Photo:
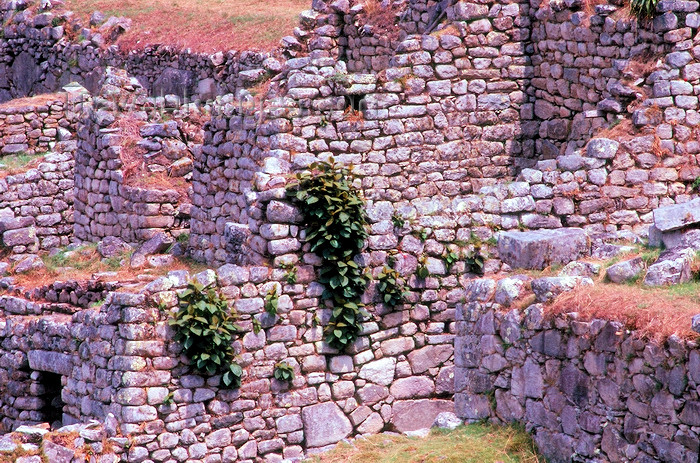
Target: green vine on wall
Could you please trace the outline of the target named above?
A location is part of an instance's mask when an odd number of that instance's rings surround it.
[[[331,163],[321,162],[312,164],[309,171],[297,174],[297,181],[289,187],[288,196],[298,203],[304,212],[307,235],[306,239],[312,249],[322,260],[318,281],[326,286],[322,298],[331,302],[333,306],[330,320],[325,329],[326,342],[332,347],[342,350],[352,343],[360,334],[362,318],[365,314],[359,299],[366,288],[368,280],[363,270],[354,260],[364,247],[367,236],[367,218],[362,198],[349,182],[350,174],[348,169],[337,166],[331,159]]]
[[[242,369],[234,360],[233,340],[235,335],[240,329],[235,323],[236,315],[228,306],[227,302],[213,289],[206,290],[203,286],[195,282],[190,282],[187,289],[180,295],[180,306],[178,310],[169,321],[169,325],[173,327],[176,333],[175,339],[182,343],[185,353],[193,362],[197,369],[210,375],[221,374],[224,385],[235,388],[240,386]]]

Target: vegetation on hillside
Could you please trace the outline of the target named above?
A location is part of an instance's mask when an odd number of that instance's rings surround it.
[[[98,10],[109,16],[124,16],[133,19],[132,29],[120,40],[124,48],[142,48],[147,45],[162,44],[178,46],[202,52],[224,51],[229,50],[270,49],[276,46],[282,37],[291,34],[298,21],[298,14],[311,6],[309,0],[218,0],[207,2],[192,0],[181,0],[174,2],[163,0],[67,0],[66,7],[87,19],[93,11]]]

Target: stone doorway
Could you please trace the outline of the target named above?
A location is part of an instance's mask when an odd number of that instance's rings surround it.
[[[39,421],[49,423],[52,429],[56,429],[62,426],[64,403],[61,396],[63,387],[62,382],[62,378],[60,374],[43,371],[36,371],[32,373],[32,379],[36,380],[37,395],[42,399],[43,405],[39,411]]]

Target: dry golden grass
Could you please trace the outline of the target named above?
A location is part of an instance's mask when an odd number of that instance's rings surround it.
[[[140,134],[140,128],[144,123],[143,121],[135,118],[130,115],[126,115],[116,120],[112,127],[119,129],[119,134],[122,138],[121,145],[120,159],[122,164],[122,170],[125,182],[129,182],[132,177],[142,175],[145,171],[146,166],[144,159],[145,150],[138,146],[137,144],[142,138]]]
[[[632,138],[638,134],[637,130],[634,126],[630,118],[624,118],[618,122],[596,133],[595,136],[598,137],[611,138],[619,141],[620,140],[628,139]]]
[[[664,288],[649,288],[632,285],[598,284],[591,287],[585,287],[563,294],[556,299],[554,303],[546,308],[547,313],[551,315],[562,313],[577,312],[582,320],[589,320],[596,318],[619,321],[628,328],[636,331],[643,337],[661,341],[674,334],[686,339],[696,339],[698,334],[692,331],[691,326],[692,317],[700,312],[700,283],[687,283],[682,285]]]
[[[356,439],[352,445],[342,444],[332,451],[313,458],[311,461],[323,463],[497,463],[544,463],[544,459],[538,456],[530,437],[522,430],[511,427],[496,427],[488,425],[469,425],[450,432],[434,431],[426,438],[411,438],[403,436],[382,434],[363,439]]]
[[[4,109],[16,107],[29,106],[40,106],[53,103],[57,101],[65,102],[66,98],[66,95],[61,93],[53,93],[51,94],[43,94],[31,97],[22,98],[16,99],[0,104],[0,109]]]
[[[171,45],[203,52],[224,51],[228,50],[273,49],[283,36],[291,34],[294,27],[298,25],[298,14],[311,6],[309,0],[215,0],[211,1],[183,0],[174,1],[158,0],[67,0],[67,7],[87,19],[93,11],[99,10],[108,15],[125,16],[133,19],[133,28],[119,40],[124,48],[132,49],[157,44]]]
[[[192,273],[196,273],[206,269],[205,265],[193,262],[186,259],[175,258],[173,265],[165,268],[151,269],[132,269],[129,264],[130,253],[104,260],[97,251],[97,245],[89,244],[79,248],[73,252],[63,251],[52,257],[44,256],[43,258],[46,268],[42,270],[15,276],[16,284],[26,288],[36,288],[58,281],[67,281],[71,280],[82,281],[93,279],[95,274],[109,272],[113,272],[111,276],[101,278],[105,281],[136,282],[138,276],[146,273],[155,276],[162,276],[173,270],[187,270]]]

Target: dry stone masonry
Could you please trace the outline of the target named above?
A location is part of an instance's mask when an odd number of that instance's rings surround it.
[[[315,0],[275,53],[234,52],[200,55],[159,47],[125,55],[112,45],[129,21],[94,16],[89,27],[76,22],[58,1],[48,8],[23,0],[1,2],[0,101],[48,92],[75,80],[88,88],[49,98],[44,103],[0,105],[0,152],[52,150],[35,169],[0,180],[0,232],[3,244],[27,271],[40,264],[36,253],[80,242],[96,242],[103,257],[139,244],[129,263],[133,268],[170,266],[173,257],[160,255],[172,247],[217,269],[194,274],[178,270],[160,278],[139,274],[138,283],[64,282],[27,290],[4,278],[0,285],[0,411],[2,432],[41,422],[68,425],[98,420],[121,461],[293,462],[347,438],[389,430],[404,432],[430,427],[439,413],[453,411],[466,421],[522,422],[551,461],[697,461],[700,359],[696,343],[671,336],[664,344],[647,342],[610,320],[579,321],[575,313],[546,319],[543,305],[565,291],[594,284],[601,266],[577,261],[584,257],[613,258],[642,236],[669,248],[648,270],[640,258],[623,260],[606,270],[609,280],[623,282],[642,274],[649,286],[688,281],[700,241],[697,228],[698,124],[700,6],[695,1],[661,0],[654,21],[630,19],[615,2],[587,8],[582,2],[432,1],[383,2],[379,11],[360,1]],[[331,317],[316,275],[321,262],[305,241],[304,214],[286,195],[294,176],[319,160],[354,166],[352,182],[366,202],[370,236],[356,263],[376,278],[390,264],[405,283],[405,302],[393,308],[381,303],[375,280],[361,298],[368,312],[359,338],[343,353],[325,344],[322,329]],[[167,321],[191,279],[222,292],[240,316],[241,332],[234,346],[244,373],[240,389],[223,388],[220,376],[203,377],[184,356]],[[565,264],[559,276],[537,278],[505,273],[516,268],[539,269]],[[274,366],[283,360],[296,372],[290,385],[273,378]],[[535,302],[525,310],[509,309],[531,289]],[[279,296],[277,316],[264,310],[271,289]],[[244,89],[262,81],[268,84],[261,99]],[[209,105],[180,104],[192,95]],[[189,235],[186,250],[174,240]],[[166,189],[148,183],[165,178]]]

